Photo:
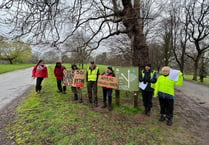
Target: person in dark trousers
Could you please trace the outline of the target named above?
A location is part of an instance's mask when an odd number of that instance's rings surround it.
[[[143,101],[144,109],[144,113],[149,116],[151,111],[152,105],[152,100],[154,92],[154,83],[155,83],[157,79],[156,72],[154,72],[151,68],[151,64],[147,64],[141,72],[139,76],[139,82],[141,83],[143,83],[147,86],[146,87],[145,89],[141,89]]]
[[[94,106],[97,107],[98,107],[97,89],[97,83],[98,77],[100,73],[99,74],[99,69],[94,62],[95,61],[91,61],[90,64],[91,65],[87,68],[86,75],[87,87],[89,102],[90,104],[94,103]]]
[[[170,126],[173,124],[173,112],[174,108],[175,90],[175,86],[182,86],[183,84],[183,74],[179,71],[177,75],[178,75],[178,79],[176,80],[171,80],[169,76],[171,68],[168,66],[164,66],[162,69],[162,71],[163,75],[159,76],[157,80],[155,89],[154,93],[154,97],[157,97],[158,95],[160,107],[160,117],[159,121],[163,121],[167,120],[167,125]]]
[[[63,72],[66,68],[63,66],[61,61],[57,61],[54,69],[54,74],[56,78],[57,82],[57,84],[58,92],[63,93],[65,94],[66,92],[66,86],[64,85],[63,84],[64,73]]]
[[[45,65],[43,60],[39,60],[37,64],[33,67],[32,73],[32,77],[36,78],[36,81],[35,90],[37,94],[40,93],[40,92],[42,88],[41,83],[42,85],[42,80],[43,82],[44,78],[48,78],[48,70],[46,66]]]
[[[102,87],[103,91],[103,103],[104,103],[102,107],[102,108],[106,108],[107,107],[107,103],[106,102],[108,96],[108,110],[111,111],[112,109],[112,89],[110,88]],[[106,73],[105,71],[103,74],[104,76],[113,77],[115,76],[113,70],[111,66],[107,67]]]
[[[82,103],[83,101],[82,96],[82,92],[80,87],[75,87],[71,86],[71,89],[74,94],[74,100],[79,100],[79,103]],[[72,64],[71,68],[72,68],[73,71],[78,70],[79,70],[79,69],[76,64]]]

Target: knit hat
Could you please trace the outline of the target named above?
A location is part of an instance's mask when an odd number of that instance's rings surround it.
[[[151,64],[146,64],[145,66],[151,67]]]
[[[71,67],[73,70],[75,66],[77,69],[77,65],[76,64],[72,64]]]
[[[56,61],[56,64],[61,64],[63,62],[60,61]]]
[[[90,64],[94,64],[94,61],[90,61]]]
[[[113,71],[112,66],[108,66],[107,69],[111,69],[109,70]]]

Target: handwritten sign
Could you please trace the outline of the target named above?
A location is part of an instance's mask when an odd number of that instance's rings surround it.
[[[79,87],[84,87],[85,73],[85,71],[83,70],[64,70],[64,76],[63,83],[68,86]]]
[[[110,77],[101,75],[100,74],[98,80],[97,85],[103,87],[115,89],[118,89],[118,78],[114,77]]]

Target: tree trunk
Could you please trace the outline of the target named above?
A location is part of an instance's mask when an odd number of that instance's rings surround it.
[[[191,79],[197,81],[198,70],[198,66],[199,58],[197,55],[197,59],[196,57],[194,64],[194,68],[193,79]]]
[[[148,48],[146,44],[145,37],[143,33],[142,20],[140,14],[140,0],[135,0],[133,6],[130,0],[122,0],[122,1],[124,8],[123,12],[124,16],[123,19],[123,23],[126,28],[128,37],[130,38],[131,42],[131,48],[132,52],[131,65],[134,66],[141,67],[146,66],[144,65],[148,63],[148,57],[149,59],[148,52]],[[134,103],[138,104],[138,97],[134,97]]]
[[[10,64],[14,64],[13,63],[12,59],[9,59]]]
[[[134,2],[134,6],[132,5],[130,0],[123,0],[123,4],[124,8],[123,12],[124,16],[123,19],[123,23],[126,28],[128,37],[129,37],[131,41],[132,59],[132,66],[139,66],[141,67],[148,63],[148,48],[146,44],[145,37],[143,33],[142,20],[140,14],[140,2],[141,1],[137,0]]]

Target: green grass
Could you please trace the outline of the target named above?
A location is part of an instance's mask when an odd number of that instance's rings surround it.
[[[153,117],[147,117],[142,114],[143,109],[141,107],[133,108],[132,101],[132,96],[131,92],[121,91],[121,106],[115,106],[113,97],[113,111],[103,111],[101,108],[93,109],[87,104],[87,98],[84,99],[85,103],[81,104],[73,101],[72,93],[69,87],[67,89],[67,94],[61,94],[56,92],[56,81],[53,75],[53,70],[54,66],[49,66],[49,78],[45,79],[43,85],[43,91],[41,94],[35,95],[33,90],[24,102],[16,108],[16,112],[17,116],[15,121],[8,126],[7,129],[10,138],[20,145],[43,145],[47,144],[60,145],[110,145],[114,144],[117,145],[121,144],[128,145],[156,145],[160,144],[164,145],[169,144],[177,144],[185,139],[180,139],[175,135],[181,133],[183,137],[185,133],[188,135],[185,129],[174,130],[170,129],[165,125],[160,124],[157,120],[158,116],[153,113]],[[99,104],[102,104],[101,87],[98,87]],[[87,90],[85,86],[82,90],[83,95],[86,96]],[[106,67],[101,66],[101,70],[105,70]],[[68,68],[71,68],[67,65],[64,65]]]
[[[209,85],[209,76],[208,76],[205,78],[204,79],[203,83],[200,82],[199,78],[198,76],[198,81],[195,81],[192,80],[193,76],[194,75],[184,75],[185,80],[187,80],[192,81],[196,83],[200,83],[206,85]]]
[[[32,67],[34,64],[0,64],[0,74],[12,71],[20,69]]]

